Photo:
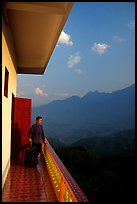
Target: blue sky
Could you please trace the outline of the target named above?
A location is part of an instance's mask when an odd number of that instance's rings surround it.
[[[27,75],[19,74],[17,77],[17,97],[32,98],[32,102],[33,106],[37,106],[49,103],[54,100],[67,98],[73,95],[83,96],[88,92],[97,90],[100,92],[112,92],[126,87],[136,82],[135,81],[135,2],[75,2],[68,19],[64,27],[57,44],[51,57],[45,72],[44,75]]]

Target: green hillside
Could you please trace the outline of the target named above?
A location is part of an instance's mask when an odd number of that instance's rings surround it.
[[[113,135],[105,136],[97,136],[85,138],[77,141],[71,144],[71,146],[77,146],[81,145],[91,150],[98,155],[126,155],[131,156],[129,155],[134,155],[135,151],[135,131],[133,130],[123,130],[125,131],[121,131]]]
[[[91,151],[83,147],[79,146],[80,147],[67,147],[55,149],[58,155],[71,174],[92,204],[98,204],[103,203],[107,204],[118,203],[134,203],[135,193],[135,160],[134,156],[127,157],[113,156],[104,156],[100,157],[96,155]]]

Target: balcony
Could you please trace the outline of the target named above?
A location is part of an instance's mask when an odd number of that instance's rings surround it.
[[[2,202],[89,202],[88,200],[78,185],[72,177],[55,152],[49,143],[42,147],[42,151],[39,157],[39,165],[36,167],[25,167],[23,163],[23,159],[17,162],[17,161],[12,162],[6,181],[3,188],[2,197]]]

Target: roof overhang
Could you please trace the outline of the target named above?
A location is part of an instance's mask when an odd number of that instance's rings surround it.
[[[56,44],[70,12],[74,2],[5,2],[4,6],[4,10],[3,14],[5,23],[9,28],[11,33],[14,49],[16,57],[16,61],[17,73],[22,74],[43,74],[46,68]]]

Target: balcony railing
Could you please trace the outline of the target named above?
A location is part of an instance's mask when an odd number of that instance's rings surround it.
[[[49,143],[47,145],[43,146],[42,151],[43,154],[46,162],[48,172],[52,183],[58,200],[60,202],[89,202],[88,200],[78,185],[72,177],[66,168],[57,155]]]

